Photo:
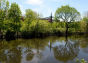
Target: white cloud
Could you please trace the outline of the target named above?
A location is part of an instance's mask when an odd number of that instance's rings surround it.
[[[39,5],[43,4],[43,0],[27,0],[26,3],[32,5]]]
[[[69,2],[73,1],[71,0],[52,0],[53,2],[58,3],[63,3],[64,4],[68,3],[69,5]]]
[[[65,2],[67,0],[53,0],[51,1],[58,2]]]

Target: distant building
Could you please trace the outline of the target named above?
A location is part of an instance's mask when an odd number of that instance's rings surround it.
[[[51,16],[43,18],[38,18],[41,20],[48,20],[46,21],[53,22],[54,21],[54,17],[53,17],[51,12]],[[25,16],[21,16],[21,20],[24,21],[25,20]]]
[[[52,16],[52,12],[50,17],[40,18],[40,20],[48,20],[49,22],[53,22],[54,21],[54,17]]]
[[[21,16],[21,20],[24,21],[24,16]]]
[[[40,20],[49,20],[49,17],[44,17],[46,18],[40,18]]]
[[[52,12],[51,15],[49,18],[49,22],[53,22],[52,17]]]

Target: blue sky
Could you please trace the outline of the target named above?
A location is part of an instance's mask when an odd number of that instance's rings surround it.
[[[87,10],[88,12],[88,0],[9,0],[11,5],[12,2],[17,2],[15,3],[19,4],[20,8],[21,8],[22,14],[25,14],[25,10],[27,9],[31,9],[42,15],[43,17],[47,17],[50,16],[50,15],[52,11],[53,16],[57,8],[61,7],[63,5],[70,5],[70,6],[75,8],[81,13],[82,17]]]

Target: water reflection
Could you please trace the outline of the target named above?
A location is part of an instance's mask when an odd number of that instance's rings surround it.
[[[27,61],[31,61],[33,59],[34,55],[33,51],[31,50],[29,50],[27,54],[26,52],[27,56],[26,54],[26,59]]]
[[[66,38],[65,44],[63,44],[56,46],[53,48],[54,52],[54,55],[57,60],[61,61],[66,62],[70,60],[73,60],[76,56],[77,58],[77,56],[79,52],[79,47],[78,42],[74,42],[70,40],[69,40]]]
[[[76,37],[72,36],[67,38],[63,37],[59,37],[53,36],[54,37],[49,37],[41,39],[36,38],[32,39],[21,39],[9,41],[9,42],[4,40],[0,42],[0,63],[74,63],[73,59],[74,60],[76,58],[81,58],[88,59],[88,54],[87,56],[88,50],[88,39],[83,37]]]
[[[16,46],[13,46],[13,48],[11,44],[13,43],[9,44],[8,42],[1,42],[0,45],[1,45],[0,52],[0,62],[5,63],[21,63],[21,57],[22,59],[21,54],[21,49]],[[11,46],[10,47],[10,45],[11,45]]]

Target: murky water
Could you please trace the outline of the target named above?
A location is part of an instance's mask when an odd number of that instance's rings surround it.
[[[72,36],[67,38],[63,37],[61,37],[51,36],[46,38],[40,39],[35,38],[33,39],[21,39],[9,41],[4,41],[6,40],[0,41],[0,63],[75,63],[77,58],[80,59],[84,58],[87,62],[88,60],[88,40],[87,36],[86,38],[82,36]]]

